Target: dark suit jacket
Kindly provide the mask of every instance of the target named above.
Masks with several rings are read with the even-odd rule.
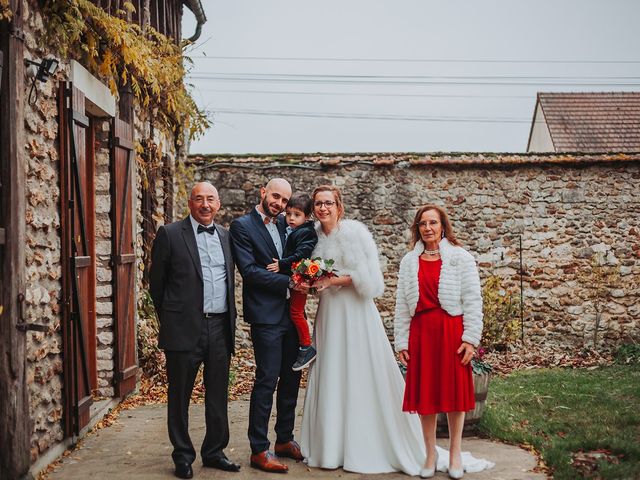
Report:
[[[203,275],[195,236],[189,216],[183,220],[159,227],[152,249],[152,261],[150,273],[150,293],[160,321],[159,347],[166,350],[177,351],[188,351],[195,347],[200,336],[203,317]],[[226,266],[230,345],[233,354],[236,313],[234,291],[234,264],[228,230],[215,223],[216,230],[221,242]]]
[[[279,262],[280,273],[290,275],[292,264],[305,258],[309,258],[318,241],[318,238],[313,221],[308,221],[293,230],[287,239],[286,245],[284,251],[283,257]]]
[[[243,279],[243,308],[244,318],[248,323],[269,324],[273,325],[280,322],[287,309],[286,300],[286,293],[290,279],[287,275],[266,271],[266,265],[272,263],[274,258],[278,258],[278,254],[273,241],[259,213],[253,208],[249,213],[233,221],[230,227],[230,232],[235,260]],[[284,218],[280,216],[277,224],[283,246],[285,229]]]

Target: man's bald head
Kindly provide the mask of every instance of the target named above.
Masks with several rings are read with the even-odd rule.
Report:
[[[271,217],[275,217],[284,210],[291,196],[292,191],[291,186],[288,181],[282,178],[275,178],[270,180],[269,180],[265,187],[261,187],[261,200],[259,207],[264,214]]]
[[[199,182],[192,188],[188,204],[192,217],[200,224],[207,226],[211,224],[220,207],[220,202],[217,189],[210,182]]]
[[[291,196],[292,189],[290,183],[286,179],[280,178],[273,178],[268,181],[265,187],[268,190],[272,190],[276,189],[286,191],[288,191],[288,196]]]
[[[199,182],[194,185],[191,191],[190,198],[194,198],[199,193],[205,193],[203,192],[211,193],[213,192],[217,198],[218,194],[217,190],[210,182],[202,181],[204,182]]]

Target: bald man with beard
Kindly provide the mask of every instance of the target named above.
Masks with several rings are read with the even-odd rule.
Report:
[[[267,271],[266,266],[282,256],[285,243],[286,223],[282,214],[293,192],[289,183],[285,179],[277,178],[269,181],[260,191],[260,202],[248,213],[232,222],[230,229],[235,260],[243,279],[243,317],[251,326],[251,336],[255,354],[256,368],[254,385],[251,396],[248,435],[252,451],[251,466],[269,472],[285,473],[289,468],[276,457],[287,457],[302,461],[300,448],[293,436],[300,372],[291,371],[298,352],[298,338],[296,330],[290,319],[288,300],[289,277],[283,274]],[[277,385],[277,409],[275,455],[269,450],[268,424]]]
[[[168,430],[173,449],[172,456],[175,466],[174,475],[179,478],[193,478],[192,465],[197,456],[188,432],[188,413],[191,394],[200,365],[204,363],[205,409],[206,434],[200,450],[203,466],[234,472],[241,470],[239,465],[230,461],[223,453],[229,442],[229,429],[227,411],[228,387],[230,357],[233,353],[236,313],[234,291],[234,264],[228,231],[213,220],[220,207],[220,200],[216,188],[208,182],[200,182],[193,187],[188,202],[190,215],[181,221],[160,227],[153,244],[150,277],[150,292],[160,322],[159,347],[165,351],[168,385]]]

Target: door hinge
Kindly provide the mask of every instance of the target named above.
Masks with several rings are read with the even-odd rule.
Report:
[[[46,325],[25,322],[23,311],[25,298],[24,294],[20,293],[18,297],[19,322],[16,324],[16,328],[20,331],[26,332],[30,330],[35,331],[46,332],[50,331],[50,327]]]

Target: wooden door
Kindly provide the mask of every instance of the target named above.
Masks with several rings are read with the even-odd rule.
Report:
[[[137,365],[135,311],[136,259],[133,238],[133,207],[132,176],[134,151],[132,126],[116,117],[112,122],[111,160],[112,238],[113,291],[114,303],[115,362],[114,383],[116,395],[122,398],[134,390],[136,383]]]
[[[90,417],[90,407],[92,403],[92,389],[96,387],[95,269],[94,191],[93,180],[94,169],[93,146],[93,131],[89,117],[85,113],[85,96],[69,82],[61,85],[60,126],[61,152],[60,172],[61,182],[61,219],[63,286],[63,316],[62,320],[64,363],[65,411],[65,429],[67,436],[78,435],[81,429],[88,424]]]

